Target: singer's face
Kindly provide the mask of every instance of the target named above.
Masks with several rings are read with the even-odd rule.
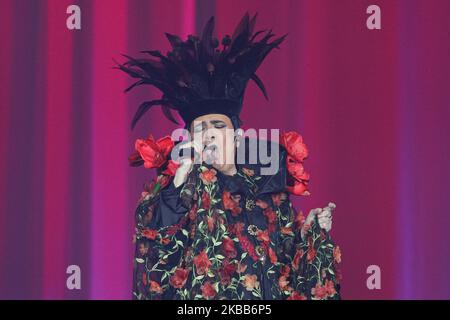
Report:
[[[235,139],[234,128],[230,118],[228,116],[220,114],[209,114],[196,118],[191,125],[191,134],[195,142],[196,141],[201,141],[202,146],[204,147],[203,156],[203,160],[217,169],[221,171],[226,171],[230,166],[234,167],[235,143]]]

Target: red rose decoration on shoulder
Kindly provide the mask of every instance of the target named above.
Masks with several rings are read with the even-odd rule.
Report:
[[[169,154],[174,147],[174,143],[170,136],[166,136],[156,141],[151,134],[145,139],[137,139],[135,143],[135,152],[129,156],[129,162],[131,166],[139,166],[144,165],[144,167],[148,169],[155,168],[162,170],[162,174],[170,176],[174,176],[179,164],[173,161],[168,159]]]
[[[137,139],[135,143],[135,148],[144,162],[144,167],[148,169],[153,168],[158,168],[162,166],[167,160],[167,158],[174,145],[174,143],[171,138],[172,137],[167,136],[155,141],[151,134],[147,139]]]
[[[281,144],[286,150],[288,154],[286,160],[288,174],[288,178],[286,190],[291,193],[297,195],[309,195],[307,188],[310,176],[304,169],[303,162],[308,156],[308,150],[301,135],[293,131],[292,131],[281,134]]]

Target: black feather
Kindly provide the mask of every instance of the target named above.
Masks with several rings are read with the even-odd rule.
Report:
[[[241,109],[245,87],[249,80],[253,80],[268,100],[266,89],[261,80],[255,73],[267,55],[284,41],[286,35],[272,40],[275,36],[271,30],[260,30],[255,32],[257,13],[250,18],[248,11],[241,19],[235,28],[231,36],[226,36],[222,42],[222,46],[218,46],[218,40],[213,37],[215,22],[214,16],[210,18],[203,29],[200,37],[191,34],[185,42],[179,36],[167,33],[165,34],[172,48],[166,55],[157,50],[145,50],[140,53],[149,54],[150,58],[138,58],[123,54],[127,60],[122,64],[116,63],[115,69],[119,69],[137,80],[124,91],[128,92],[141,85],[150,85],[160,90],[162,94],[161,99],[143,102],[139,107],[132,121],[133,129],[140,118],[154,105],[161,105],[163,114],[171,121],[178,124],[171,111],[177,111],[186,122],[192,116],[208,112],[208,107],[214,105],[214,100],[219,105],[233,110],[223,109],[224,113],[231,112],[238,115]],[[232,108],[229,103],[221,104],[226,100],[234,106]]]
[[[164,100],[153,100],[151,101],[147,101],[142,103],[138,108],[138,109],[133,118],[131,126],[131,129],[134,129],[135,126],[138,121],[152,106],[159,105],[164,105],[168,102]]]

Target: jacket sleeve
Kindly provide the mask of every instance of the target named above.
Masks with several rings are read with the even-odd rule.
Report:
[[[153,229],[157,230],[163,228],[174,225],[187,213],[188,209],[183,206],[180,197],[180,193],[183,185],[175,187],[172,181],[167,186],[154,194],[148,194],[139,201],[136,211],[137,226],[140,226],[149,229]]]
[[[281,239],[284,252],[285,263],[289,267],[287,277],[293,291],[291,297],[296,298],[320,300],[325,299],[335,300],[340,298],[340,272],[338,266],[340,262],[340,247],[335,245],[329,233],[321,228],[316,217],[310,225],[304,225],[305,218],[301,212],[296,213],[289,198],[283,204],[281,209],[286,223],[285,228],[293,231],[281,233]],[[307,229],[302,239],[301,230],[304,226]]]
[[[160,249],[166,249],[173,246],[177,241],[177,234],[174,233],[185,216],[188,210],[182,204],[180,197],[182,186],[176,188],[172,182],[162,188],[158,186],[158,182],[153,182],[144,187],[144,191],[138,203],[136,211],[136,220],[135,255],[133,273],[133,299],[143,300],[150,299],[159,299],[163,298],[162,293],[164,291],[170,296],[170,290],[163,290],[168,288],[164,288],[160,286],[163,278],[173,264],[170,258],[165,258],[160,256]],[[175,250],[174,255],[178,254]]]

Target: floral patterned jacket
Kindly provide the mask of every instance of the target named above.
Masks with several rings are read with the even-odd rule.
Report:
[[[339,246],[335,246],[329,234],[318,225],[317,217],[309,226],[304,226],[305,218],[301,211],[296,211],[289,198],[291,193],[307,195],[308,174],[304,172],[302,164],[307,155],[307,150],[298,134],[284,135],[280,149],[280,168],[275,175],[267,176],[261,175],[262,164],[238,165],[238,172],[232,176],[226,176],[208,165],[195,166],[194,179],[175,189],[171,179],[176,169],[170,161],[160,167],[157,180],[146,184],[136,210],[136,252],[134,265],[133,299],[311,299],[340,299],[340,274],[337,266],[341,259]],[[143,161],[147,161],[145,152],[137,148]],[[306,232],[302,237],[300,231],[303,227]]]

